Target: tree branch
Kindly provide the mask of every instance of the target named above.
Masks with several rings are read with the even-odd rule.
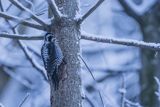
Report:
[[[4,72],[12,78],[19,82],[21,84],[30,89],[32,89],[33,88],[29,81],[25,79],[20,75],[15,73],[14,71],[13,73],[13,68],[11,71],[10,67],[7,66],[9,65],[0,65],[4,68]]]
[[[44,79],[44,80],[48,81],[47,77],[45,73],[45,70],[35,61],[36,60],[32,58],[31,54],[27,48],[27,47],[23,42],[19,41],[18,42],[26,57],[31,63],[34,68],[38,70],[36,71],[39,71],[41,75],[42,73],[42,75]]]
[[[83,17],[79,19],[78,22],[81,23],[92,13],[104,2],[104,0],[100,0],[89,10],[88,11],[85,15],[81,16]]]
[[[56,19],[60,19],[61,15],[62,16],[60,11],[58,9],[54,1],[55,0],[47,0],[47,2],[49,6],[50,7],[52,12],[53,12],[53,14]]]
[[[131,46],[142,48],[150,49],[152,50],[159,51],[160,49],[160,43],[153,43],[141,41],[129,39],[123,39],[109,38],[100,37],[99,35],[99,37],[95,37],[96,35],[84,33],[82,33],[81,38],[81,39],[94,41],[104,43],[118,44],[122,45]]]
[[[0,37],[7,38],[15,39],[22,40],[43,40],[43,36],[34,36],[24,35],[14,34],[0,33]]]
[[[8,71],[10,70],[6,70],[4,71],[10,76],[15,79],[22,84],[28,88],[32,89],[30,88],[33,87],[29,84],[27,80],[26,81],[22,79],[21,78],[21,77],[17,75],[12,72]],[[0,0],[0,7],[2,8],[0,8],[2,12],[4,12],[3,5],[2,6],[2,1]],[[16,33],[16,32],[15,28],[12,28],[12,32],[15,33]],[[9,25],[10,26],[11,26],[10,22],[6,19],[5,20]],[[9,67],[7,68],[9,69]]]
[[[0,17],[2,17],[9,20],[12,20],[24,25],[38,29],[38,30],[42,30],[47,31],[47,29],[40,25],[33,23],[30,22],[23,19],[19,18],[18,17],[7,14],[4,12],[0,12]]]
[[[91,70],[85,61],[82,57],[83,56],[79,55],[80,58],[84,64],[91,75],[95,83],[96,86],[97,82],[97,81],[94,76]],[[105,107],[103,100],[102,95],[99,89],[96,88],[100,97],[100,99],[102,103],[102,107]]]
[[[3,13],[4,11],[2,4],[2,1],[0,0],[0,8]]]
[[[41,58],[41,54],[34,50],[35,49],[31,47],[33,46],[27,46],[28,50],[34,54],[35,56],[36,54],[36,58],[37,56],[40,60]]]
[[[120,90],[119,88],[119,92],[120,92],[122,96],[121,97],[121,107],[125,107],[125,103],[126,91],[126,86],[125,75],[122,71],[122,85]]]
[[[145,48],[153,50],[158,51],[160,50],[160,44],[158,43],[149,43],[141,41],[128,39],[120,39],[110,38],[98,37],[94,37],[97,35],[82,33],[81,38],[81,39],[94,41],[97,42],[105,43],[118,44],[122,45],[131,46],[142,48]],[[22,35],[14,34],[0,33],[0,37],[15,39],[24,40],[43,40],[43,36],[36,36]]]
[[[42,20],[38,17],[31,11],[27,8],[22,5],[19,1],[15,0],[9,0],[10,2],[20,9],[27,12],[32,15],[32,18],[37,22],[47,28],[48,25]]]
[[[157,91],[155,91],[155,95],[156,94],[159,101],[160,101],[160,79],[159,81],[158,77],[155,76],[154,78],[156,82],[157,86]]]
[[[144,107],[142,106],[137,102],[133,102],[127,99],[125,99],[125,103],[126,103],[131,106],[136,107]]]
[[[20,41],[19,40],[17,41],[19,45],[28,59],[31,63],[33,67],[39,71],[42,75],[46,81],[47,81],[47,80],[46,76],[44,72],[46,72],[42,69],[44,68],[40,68],[42,67],[38,64],[37,64],[35,60],[31,58],[31,54],[30,54],[28,49],[27,46]],[[13,31],[14,35],[10,35],[8,34],[10,37],[13,36],[15,37],[15,34],[17,34],[17,32],[16,28],[12,28],[12,33]],[[2,5],[1,0],[0,1],[0,3],[1,11],[4,12],[3,6]],[[4,20],[11,26],[10,22],[6,19]],[[7,35],[3,35],[1,36],[5,36]],[[21,37],[20,35],[19,37]]]
[[[31,94],[27,93],[23,100],[21,102],[19,106],[17,107],[22,107],[22,106],[29,96]]]
[[[85,100],[88,102],[91,107],[95,107],[91,100],[86,96],[85,95]]]
[[[127,14],[132,17],[133,17],[141,26],[143,21],[141,17],[142,16],[140,16],[129,6],[125,0],[118,0],[119,2],[122,6]]]

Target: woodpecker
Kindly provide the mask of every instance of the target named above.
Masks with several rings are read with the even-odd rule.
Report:
[[[49,80],[53,82],[50,82],[54,84],[54,87],[56,91],[58,88],[59,81],[58,72],[58,68],[62,62],[63,60],[63,55],[60,47],[57,41],[57,40],[53,34],[54,33],[47,33],[44,37],[44,43],[41,49],[41,54],[43,61],[45,69],[46,69]]]

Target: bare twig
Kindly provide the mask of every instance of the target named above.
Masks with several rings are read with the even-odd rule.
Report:
[[[125,76],[123,72],[122,74],[122,86],[121,90],[120,90],[122,95],[121,100],[121,107],[125,107],[125,97],[126,89]]]
[[[55,3],[54,0],[47,0],[47,2],[49,6],[50,7],[52,12],[53,12],[53,14],[56,19],[60,19],[61,15],[62,16]]]
[[[23,100],[21,102],[19,106],[17,107],[22,107],[22,106],[29,96],[31,94],[27,93]]]
[[[34,59],[32,59],[28,49],[27,46],[20,41],[18,39],[18,43],[26,56],[31,63],[33,67],[37,69],[42,75],[47,82],[47,78],[44,72],[45,72],[42,67],[38,64],[36,62]],[[16,29],[17,28],[12,28],[12,32],[15,34],[9,35],[8,33],[8,36],[12,37],[10,36],[14,37],[12,36],[16,37],[15,35],[18,33]],[[0,1],[0,3],[1,11],[4,12],[3,6],[2,5],[1,0]],[[10,22],[6,19],[4,20],[11,26]],[[5,33],[0,36],[4,36],[4,38],[7,34],[5,36]],[[18,37],[23,37],[21,36],[17,35],[19,36]]]
[[[99,96],[100,94],[100,99],[102,103],[102,107],[105,107],[103,100],[102,95],[99,89],[98,92]]]
[[[41,30],[47,31],[47,29],[40,25],[36,24],[32,22],[27,21],[23,19],[19,18],[18,17],[7,14],[4,12],[0,12],[0,17],[2,17],[9,20],[12,20],[21,24],[31,27]]]
[[[2,1],[0,0],[0,8],[3,13],[4,11],[4,7],[3,9]],[[13,29],[12,25],[10,24],[9,20],[8,20],[5,18],[4,18],[6,22],[7,22],[11,29]],[[9,7],[10,7],[10,6],[9,5]]]
[[[125,99],[125,102],[131,106],[134,107],[144,107],[142,106],[137,102],[133,102],[127,99]]]
[[[2,1],[0,0],[0,8],[3,13],[4,10],[2,6]]]
[[[29,46],[27,47],[29,51],[30,51],[40,59],[41,59],[41,54],[36,51],[32,48],[32,45],[31,47]]]
[[[4,33],[0,33],[0,37],[7,38],[15,39],[22,40],[42,40],[43,38],[43,36],[32,36],[26,35],[12,34]]]
[[[80,59],[82,60],[85,65],[87,69],[90,73],[95,83],[96,85],[97,83],[97,82],[91,70],[85,61],[82,57],[83,56],[79,55]],[[101,93],[99,89],[97,89],[99,95],[102,103],[103,107],[105,107],[102,97]]]
[[[24,1],[26,5],[31,5],[29,6],[31,9],[32,11],[34,8],[34,6],[32,2],[34,1],[30,2],[32,1],[26,0],[24,0]]]
[[[12,71],[5,65],[1,65],[4,66],[4,70],[6,74],[7,74],[12,78],[14,79],[21,84],[30,89],[32,89],[32,84],[30,84],[30,82],[22,77],[22,76],[19,75],[14,72],[13,73],[13,69]]]
[[[90,104],[91,107],[95,107],[91,100],[86,96],[85,97],[86,101]]]
[[[159,81],[158,77],[154,77],[155,80],[158,87],[156,92],[155,90],[155,94],[157,95],[159,102],[160,100],[160,79]]]
[[[91,70],[88,65],[82,57],[83,56],[79,55],[80,59],[82,60],[85,65],[87,69],[90,73],[92,77],[94,80],[95,81],[97,82]]]
[[[12,3],[8,4],[10,5],[4,10],[7,11],[12,7]]]
[[[31,37],[29,35],[25,35],[24,37],[24,35],[12,34],[4,33],[0,33],[0,37],[9,38],[15,39],[28,40],[36,40],[42,38],[40,39],[44,38],[41,36],[33,37],[35,36]],[[13,29],[9,21],[5,18],[5,21],[11,26],[13,33],[17,33],[16,32],[14,28]],[[4,11],[1,0],[0,1],[0,8],[3,13]]]
[[[126,13],[130,16],[134,18],[140,25],[141,27],[142,25],[143,20],[141,16],[137,14],[135,10],[126,2],[128,1],[122,0],[118,0],[118,1],[122,6],[125,12]]]
[[[44,71],[43,67],[42,67],[35,61],[36,60],[32,58],[31,54],[27,48],[27,47],[22,41],[18,41],[19,44],[24,53],[27,58],[31,63],[34,68],[38,70],[36,71],[39,71],[41,75],[42,73],[42,75],[44,79],[44,80],[48,81],[47,77],[45,73],[45,69]]]
[[[15,0],[9,0],[10,2],[20,9],[27,12],[32,15],[32,18],[40,24],[47,28],[48,25],[42,20],[38,17],[31,11],[27,8],[22,5],[19,1]]]
[[[126,74],[122,73],[122,86],[119,90],[119,91],[121,94],[122,95],[121,100],[121,107],[125,107],[126,103],[127,104],[131,106],[138,107],[142,107],[139,103],[135,102],[133,102],[127,99],[126,96],[126,91],[127,93],[126,88],[126,84],[125,75]]]
[[[101,36],[97,35],[99,36],[97,38],[96,35],[84,33],[82,33],[81,38],[81,39],[94,41],[97,42],[105,43],[118,44],[122,45],[131,46],[142,48],[145,48],[153,50],[158,51],[160,50],[160,43],[153,43],[141,41],[129,39],[123,39],[109,38],[105,38]]]
[[[26,81],[22,79],[23,78],[17,75],[13,72],[10,72],[9,68],[8,70],[4,70],[8,75],[14,79],[15,79],[22,84],[28,88],[32,89],[30,88],[32,87],[30,83],[29,85],[29,83],[26,79]],[[3,13],[4,11],[1,0],[0,1],[0,8]],[[10,26],[11,26],[10,22],[6,19],[5,20],[9,25]],[[15,29],[13,27],[12,29],[13,33],[16,33]],[[3,36],[5,36],[4,34]],[[6,66],[5,65],[5,67],[6,67]]]
[[[104,2],[104,0],[100,0],[89,10],[88,11],[88,12],[80,18],[78,22],[81,23],[91,14]]]

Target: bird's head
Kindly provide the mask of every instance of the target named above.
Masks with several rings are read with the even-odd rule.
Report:
[[[49,42],[53,42],[57,40],[55,38],[53,34],[54,33],[46,33],[45,37],[45,41]]]

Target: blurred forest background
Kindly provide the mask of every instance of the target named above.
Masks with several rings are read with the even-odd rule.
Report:
[[[81,76],[83,84],[83,89],[85,96],[83,103],[83,107],[103,107],[101,100],[97,90],[99,90],[102,95],[102,99],[104,103],[105,107],[160,107],[160,84],[159,80],[160,76],[160,56],[159,52],[146,49],[142,49],[135,47],[122,46],[122,45],[105,44],[82,40],[81,43],[81,50],[83,58],[91,70],[97,82],[96,86],[94,81],[83,62],[82,63],[82,67]],[[81,27],[81,31],[89,32],[93,34],[101,35],[105,35],[108,37],[122,38],[138,40],[143,40],[147,42],[151,42],[160,43],[160,0],[105,0],[97,10],[85,20]],[[3,38],[0,38],[0,102],[6,107],[17,107],[27,94],[28,96],[27,100],[24,102],[23,107],[50,107],[49,98],[49,85],[42,77],[37,68],[34,67],[30,62],[30,57],[27,57],[19,43],[15,40]],[[17,0],[20,2],[26,7],[27,7],[40,17],[45,20],[48,14],[48,6],[45,0]],[[0,18],[0,32],[12,33],[11,27],[18,26],[18,31],[22,34],[34,35],[42,33],[44,32],[21,25],[17,25],[14,21],[9,21],[10,25],[6,21],[4,18]],[[39,66],[43,67],[40,51],[43,41],[24,41],[26,47],[29,51],[30,55]],[[16,16],[32,21],[28,13],[20,10],[7,0],[1,0],[0,4],[1,12],[6,11],[8,14]],[[83,14],[97,2],[97,0],[80,0],[81,15]],[[125,105],[121,105],[123,101]]]

